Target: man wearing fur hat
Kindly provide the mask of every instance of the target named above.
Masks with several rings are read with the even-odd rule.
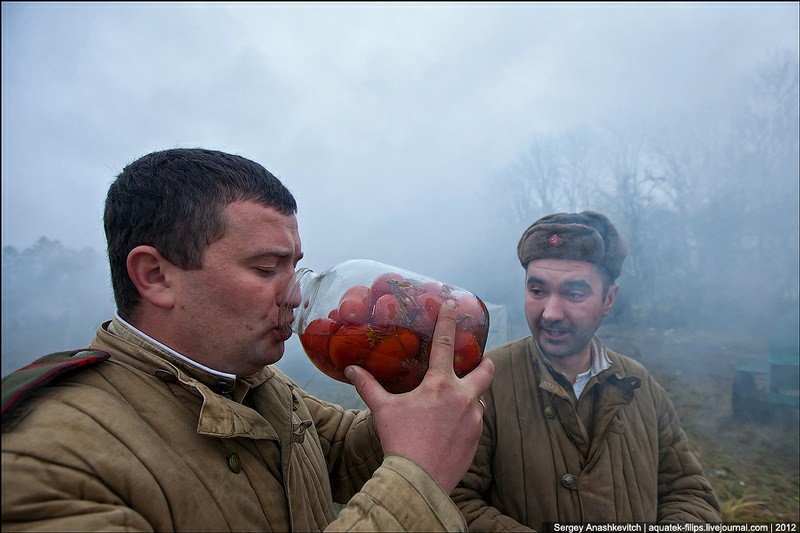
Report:
[[[606,348],[595,332],[613,307],[619,287],[617,283],[628,247],[606,215],[588,211],[580,213],[556,213],[537,220],[523,234],[518,245],[518,256],[525,273],[525,313],[532,335],[487,353],[497,366],[494,383],[484,396],[486,404],[482,437],[472,466],[452,495],[473,531],[546,529],[556,523],[592,523],[721,522],[718,500],[689,444],[670,399],[664,390],[640,363]]]

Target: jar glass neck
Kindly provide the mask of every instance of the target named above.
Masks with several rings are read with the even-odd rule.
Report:
[[[299,315],[296,309],[299,308],[308,297],[305,293],[310,283],[317,275],[311,270],[307,268],[300,268],[295,271],[284,292],[279,303],[279,322],[282,327],[296,331]]]

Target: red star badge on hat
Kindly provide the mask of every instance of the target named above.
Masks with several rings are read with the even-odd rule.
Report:
[[[548,247],[558,247],[561,243],[564,240],[558,236],[558,235],[554,233],[554,234],[550,236],[547,240],[548,244]]]

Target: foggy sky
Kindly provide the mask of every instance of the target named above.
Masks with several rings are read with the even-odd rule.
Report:
[[[26,248],[44,235],[76,250],[86,245],[103,252],[102,206],[109,183],[127,163],[153,150],[199,146],[233,152],[256,160],[282,179],[295,195],[306,266],[320,270],[342,260],[364,256],[450,281],[447,265],[479,243],[513,254],[519,233],[493,238],[503,201],[498,176],[538,136],[590,124],[639,124],[676,130],[714,119],[714,113],[741,90],[741,79],[777,49],[798,49],[798,3],[571,4],[567,3],[421,3],[403,4],[293,3],[199,4],[2,2],[2,244]]]

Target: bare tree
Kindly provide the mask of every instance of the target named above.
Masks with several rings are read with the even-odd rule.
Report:
[[[593,131],[538,138],[511,169],[513,214],[523,225],[549,212],[595,209],[609,214],[630,242],[630,252],[623,274],[626,294],[636,297],[627,305],[645,320],[683,324],[694,322],[759,327],[781,310],[798,304],[800,241],[800,124],[797,52],[776,53],[753,72],[740,97],[712,121],[696,121],[697,128],[656,137],[657,125],[647,125],[647,130]]]
[[[572,212],[595,207],[600,192],[602,174],[599,168],[593,139],[588,132],[576,130],[562,134],[537,138],[528,149],[511,168],[509,175],[515,194],[512,198],[514,215],[521,221],[531,221],[546,214],[561,211]]]
[[[756,321],[767,320],[780,309],[798,305],[798,264],[800,229],[798,202],[800,114],[798,110],[798,60],[795,53],[779,53],[763,63],[748,85],[748,101],[732,118],[726,142],[714,159],[719,179],[712,184],[712,194],[715,201],[709,203],[705,215],[710,222],[703,244],[718,253],[716,258],[706,256],[706,270],[716,268],[718,258],[724,260],[725,270],[715,276],[733,289],[749,295],[741,311],[742,319]],[[721,242],[728,243],[724,248],[717,245]]]
[[[587,209],[597,209],[597,204],[602,195],[602,184],[603,174],[597,152],[597,143],[591,138],[592,132],[588,129],[573,131],[564,135],[559,138],[559,145],[561,156],[561,181],[563,189],[565,211],[575,212]]]
[[[519,220],[520,224],[529,223],[543,214],[552,212],[560,200],[560,164],[556,140],[551,137],[540,137],[534,141],[528,149],[511,168],[510,173],[511,188],[514,192],[512,199],[515,217]]]

